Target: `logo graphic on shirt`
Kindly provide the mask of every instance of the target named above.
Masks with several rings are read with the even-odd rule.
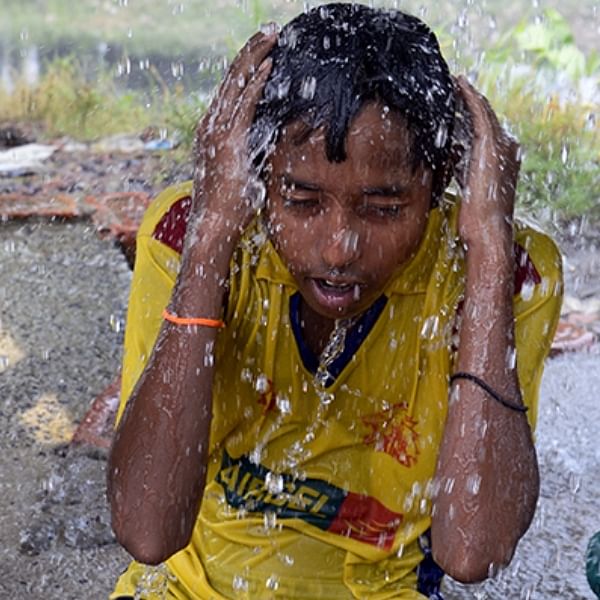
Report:
[[[353,493],[322,480],[309,478],[301,480],[295,479],[290,474],[282,474],[283,490],[276,494],[270,492],[265,483],[269,471],[266,467],[252,463],[247,457],[233,458],[224,451],[221,468],[215,480],[223,486],[227,503],[234,508],[243,509],[249,512],[264,513],[271,512],[283,519],[299,519],[322,530],[347,537],[388,550],[392,547],[396,531],[403,520],[403,515],[389,510],[374,497]]]
[[[415,465],[420,454],[419,443],[420,436],[417,430],[418,422],[406,412],[407,407],[406,403],[396,403],[389,408],[362,418],[363,423],[371,430],[363,439],[363,443],[372,447],[376,451],[381,451],[391,456],[401,464],[409,468]]]

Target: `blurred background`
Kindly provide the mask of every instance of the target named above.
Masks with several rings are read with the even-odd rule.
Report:
[[[147,127],[156,127],[162,137],[174,138],[188,150],[194,125],[205,106],[208,95],[239,47],[260,25],[272,20],[282,23],[309,6],[320,3],[289,0],[79,0],[1,0],[0,5],[0,121],[23,120],[37,124],[47,136],[69,135],[86,141],[115,133],[140,132]],[[520,196],[522,206],[549,211],[551,217],[599,216],[600,185],[598,175],[599,147],[598,107],[600,102],[600,6],[597,0],[443,0],[436,2],[409,1],[371,2],[372,5],[399,8],[418,15],[434,28],[453,71],[469,73],[521,140],[525,151]]]
[[[193,128],[237,49],[263,24],[272,20],[283,23],[306,8],[325,3],[287,0],[0,0],[0,597],[21,600],[105,599],[129,558],[113,541],[105,499],[104,468],[115,406],[135,232],[149,200],[168,184],[191,177]],[[599,530],[600,466],[600,345],[600,2],[596,0],[409,0],[368,3],[405,10],[421,17],[434,29],[453,72],[466,74],[487,95],[505,125],[522,141],[523,159],[517,206],[520,216],[552,232],[563,250],[566,286],[562,318],[542,386],[537,442],[543,485],[535,520],[510,567],[494,580],[472,587],[446,582],[446,599],[582,600],[595,598],[585,577],[585,550],[591,535]],[[160,581],[161,569],[149,570],[147,586]]]

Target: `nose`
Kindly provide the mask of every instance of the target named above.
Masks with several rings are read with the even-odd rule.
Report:
[[[330,232],[324,238],[321,255],[325,264],[329,269],[342,269],[354,263],[360,256],[360,236],[356,228],[352,228],[348,220],[338,215],[332,222]]]

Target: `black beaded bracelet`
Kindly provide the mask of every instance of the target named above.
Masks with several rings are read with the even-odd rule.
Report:
[[[457,379],[465,379],[471,381],[480,387],[491,396],[491,397],[504,406],[515,411],[523,413],[527,412],[528,407],[516,404],[505,399],[488,385],[487,383],[478,377],[468,372],[457,372],[450,376],[450,385]]]

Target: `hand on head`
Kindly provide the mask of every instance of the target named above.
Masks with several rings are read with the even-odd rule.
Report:
[[[463,242],[469,245],[482,243],[488,245],[511,229],[516,187],[520,165],[520,147],[516,139],[509,134],[500,124],[494,111],[486,98],[475,89],[462,75],[455,79],[457,91],[468,114],[467,120],[472,129],[470,142],[465,150],[468,156],[460,164],[464,164],[464,170],[455,171],[455,176],[462,189],[462,205],[459,220],[459,233]]]
[[[250,221],[256,210],[256,195],[259,184],[253,171],[248,149],[248,135],[262,91],[271,69],[271,60],[267,57],[277,39],[277,35],[274,31],[266,34],[260,31],[248,41],[233,61],[218,91],[198,126],[196,134],[196,171],[194,181],[194,213],[196,217],[223,220],[225,228],[232,235],[238,235]]]

